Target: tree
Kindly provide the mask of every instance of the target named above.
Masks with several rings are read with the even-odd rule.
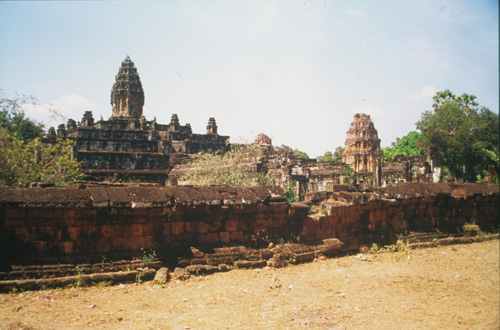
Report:
[[[322,156],[319,156],[317,159],[318,162],[332,162],[334,160],[332,152],[328,151]]]
[[[318,162],[331,162],[342,163],[342,153],[344,152],[345,148],[338,146],[335,150],[333,154],[329,151],[325,152],[326,153],[322,156],[320,156],[316,159],[318,159]]]
[[[342,154],[344,153],[345,149],[344,147],[340,146],[338,146],[335,150],[333,156],[333,161],[334,161],[338,163],[342,163]]]
[[[82,177],[81,164],[72,158],[72,151],[74,142],[70,140],[59,140],[56,144],[47,146],[43,144],[39,138],[26,142],[4,129],[0,129],[0,185],[15,186],[25,186],[31,182],[49,182],[58,185],[63,185],[77,181]]]
[[[13,99],[4,98],[1,94],[0,101],[0,185],[17,186],[25,186],[31,182],[40,181],[62,185],[74,182],[81,178],[82,174],[80,164],[72,156],[74,141],[66,140],[59,140],[53,145],[44,145],[41,140],[43,133],[43,125],[35,123],[26,116],[22,108],[26,104],[36,105],[36,100],[32,97],[17,97]]]
[[[272,184],[272,179],[265,173],[259,172],[255,164],[260,161],[264,154],[263,149],[257,144],[249,144],[240,146],[231,151],[223,154],[207,153],[200,153],[192,156],[192,161],[184,166],[186,173],[179,177],[179,181],[183,181],[187,184],[198,185],[209,185],[213,184],[246,187],[260,185],[267,185]]]
[[[23,109],[23,105],[30,104],[36,104],[36,98],[24,96],[12,99],[6,98],[0,92],[0,128],[5,130],[10,133],[15,135],[23,141],[26,142],[35,138],[42,136],[44,132],[42,124],[36,123],[29,119],[25,114]]]
[[[479,103],[475,102],[476,96],[465,94],[458,97],[447,90],[437,93],[434,97],[433,110],[425,111],[422,115],[420,121],[416,124],[422,135],[419,141],[419,146],[423,148],[436,145],[440,150],[442,162],[456,178],[472,182],[487,169],[488,165],[496,165],[484,150],[498,152],[499,124],[499,116],[485,107],[477,107]]]
[[[423,148],[419,147],[418,142],[422,135],[423,134],[415,131],[408,132],[408,134],[401,138],[396,138],[396,142],[393,142],[390,147],[381,148],[384,154],[384,159],[386,162],[391,159],[393,159],[397,155],[410,156],[414,156],[423,155],[425,151]]]

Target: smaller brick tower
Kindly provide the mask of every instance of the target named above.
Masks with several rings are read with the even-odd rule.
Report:
[[[345,152],[342,154],[343,162],[351,166],[357,174],[360,173],[376,173],[377,169],[377,160],[381,158],[384,155],[380,149],[380,144],[381,140],[378,138],[378,134],[370,117],[370,115],[364,114],[355,114],[354,119],[347,134],[347,138],[345,142]]]
[[[142,85],[136,68],[128,55],[122,63],[118,73],[116,76],[116,81],[113,86],[111,96],[111,103],[113,112],[112,117],[117,117],[140,118],[143,113],[144,99],[145,99]]]

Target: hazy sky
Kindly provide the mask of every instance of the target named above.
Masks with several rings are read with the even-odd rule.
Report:
[[[32,118],[57,127],[57,122],[50,121],[45,105],[51,104],[68,117],[80,121],[85,110],[93,110],[95,119],[111,117],[110,92],[122,61],[129,55],[137,67],[145,93],[144,114],[149,121],[155,117],[159,123],[168,123],[173,112],[178,114],[181,124],[190,123],[195,133],[205,133],[209,117],[216,117],[220,135],[230,135],[233,142],[252,141],[260,132],[269,135],[275,145],[285,144],[302,150],[315,157],[344,143],[353,115],[359,112],[370,114],[384,146],[413,130],[423,111],[431,108],[433,95],[439,90],[449,89],[456,94],[475,94],[479,103],[498,113],[499,97],[499,70],[498,2],[493,0],[464,1],[389,1],[291,0],[275,1],[200,0],[196,1],[118,1],[46,2],[0,1],[0,88],[5,96],[12,97],[17,93],[35,96],[42,106],[27,113]]]

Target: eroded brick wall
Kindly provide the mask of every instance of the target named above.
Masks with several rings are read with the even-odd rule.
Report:
[[[192,246],[207,250],[219,246],[237,245],[256,246],[271,241],[298,241],[305,243],[330,238],[339,238],[344,244],[344,250],[355,250],[364,244],[393,242],[395,234],[408,230],[441,230],[458,231],[465,222],[474,222],[480,226],[498,228],[499,202],[498,186],[490,186],[469,184],[452,186],[446,184],[406,183],[377,190],[364,187],[340,186],[332,193],[316,196],[323,214],[309,214],[309,206],[301,203],[285,203],[282,189],[274,187],[257,187],[246,189],[234,187],[125,187],[31,188],[22,189],[0,188],[0,243],[2,264],[45,264],[99,262],[104,258],[118,260],[142,256],[143,251],[155,250],[164,259],[181,257]]]

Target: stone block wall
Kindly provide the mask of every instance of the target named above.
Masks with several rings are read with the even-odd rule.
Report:
[[[344,250],[354,250],[363,245],[370,245],[374,242],[385,244],[393,244],[397,238],[396,234],[414,231],[434,231],[438,230],[448,233],[460,233],[465,223],[477,224],[481,229],[498,231],[500,222],[499,218],[500,212],[498,186],[491,186],[476,184],[453,185],[429,183],[399,183],[388,187],[370,191],[367,187],[339,186],[343,191],[326,194],[319,204],[320,213],[309,217],[302,225],[300,234],[306,241],[335,237],[344,242]],[[318,198],[317,194],[305,197],[313,200]]]
[[[292,235],[299,230],[300,219],[307,215],[307,208],[292,207],[284,201],[282,189],[274,187],[258,187],[246,189],[234,187],[173,187],[169,188],[147,187],[109,187],[58,188],[34,188],[24,189],[0,188],[0,246],[3,263],[89,263],[100,262],[104,255],[109,259],[129,259],[149,250],[172,251],[182,251],[184,247],[197,246],[208,247],[257,244],[262,235],[278,237],[283,234]]]
[[[459,231],[464,222],[474,222],[482,228],[498,228],[499,202],[498,186],[468,184],[452,186],[447,184],[419,183],[403,183],[375,190],[362,187],[340,186],[332,193],[325,195],[319,203],[320,213],[310,214],[309,204],[284,202],[282,189],[275,187],[255,187],[246,189],[235,187],[164,187],[84,186],[72,188],[0,188],[0,249],[1,267],[18,264],[99,263],[103,260],[121,260],[142,257],[144,251],[155,250],[163,262],[175,264],[182,258],[193,258],[191,246],[209,253],[214,249],[229,246],[257,247],[273,243],[291,241],[310,244],[326,239],[337,238],[343,242],[343,251],[356,250],[362,245],[374,243],[392,243],[397,234],[406,231],[431,230]]]

